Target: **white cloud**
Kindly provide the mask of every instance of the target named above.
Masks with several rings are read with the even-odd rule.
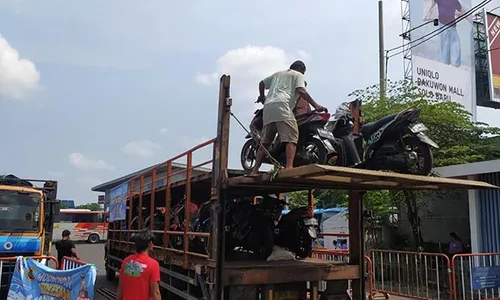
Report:
[[[29,91],[39,87],[40,74],[36,68],[35,64],[29,60],[20,58],[17,50],[12,47],[4,37],[0,34],[0,96],[15,99],[23,99]]]
[[[83,185],[90,186],[95,186],[103,182],[102,180],[96,178],[85,176],[80,177],[76,178],[76,182],[77,182]]]
[[[47,175],[53,177],[64,177],[65,175],[64,173],[56,171],[51,171],[47,172]]]
[[[120,149],[125,153],[129,155],[134,155],[142,157],[151,157],[155,155],[156,150],[161,149],[161,146],[149,140],[139,140],[135,141],[132,141],[128,142],[125,146]]]
[[[263,78],[276,72],[288,68],[293,61],[299,59],[304,60],[307,67],[307,61],[311,58],[309,54],[303,50],[299,50],[294,53],[272,46],[249,46],[230,50],[216,60],[215,71],[207,73],[196,73],[195,80],[198,84],[210,86],[218,84],[220,76],[223,74],[231,75],[231,82],[232,98],[239,99],[243,101],[233,101],[235,111],[245,113],[244,120],[251,115],[253,106],[253,101],[258,97],[258,84]]]
[[[71,153],[69,156],[69,164],[79,169],[85,170],[102,169],[108,170],[112,170],[115,168],[102,160],[95,160],[89,157],[87,157],[81,153],[78,153],[74,152],[76,153]]]
[[[166,128],[161,128],[160,130],[160,134],[164,135],[168,133],[168,129]]]

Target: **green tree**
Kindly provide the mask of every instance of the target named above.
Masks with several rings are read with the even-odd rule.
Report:
[[[102,208],[99,204],[95,203],[90,203],[86,204],[80,205],[75,208],[80,209],[90,209],[92,211],[101,211],[102,209]]]

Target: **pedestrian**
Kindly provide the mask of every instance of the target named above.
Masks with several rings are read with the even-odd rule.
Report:
[[[294,109],[300,96],[315,108],[316,111],[321,112],[326,110],[324,107],[316,103],[309,94],[306,89],[304,74],[306,70],[305,64],[301,61],[295,61],[288,70],[280,71],[273,74],[262,80],[259,84],[259,96],[257,101],[264,104],[263,111],[263,131],[262,146],[268,148],[273,141],[277,133],[281,143],[285,144],[286,158],[286,169],[293,168],[297,142],[299,138],[298,128],[294,113]],[[260,146],[257,153],[254,167],[250,175],[253,176],[257,175],[265,155],[264,149]],[[267,97],[264,95],[265,90],[269,90]]]
[[[70,231],[65,229],[62,233],[62,240],[58,241],[55,245],[57,252],[58,257],[58,261],[60,269],[63,269],[63,257],[70,257],[75,258],[79,261],[79,257],[77,254],[76,248],[74,244],[70,239]]]
[[[448,255],[451,259],[455,254],[459,254],[464,252],[464,247],[461,239],[456,232],[452,232],[448,234],[450,235],[449,236]]]
[[[159,288],[160,274],[159,262],[149,256],[153,248],[153,235],[147,230],[143,230],[135,235],[134,240],[136,249],[136,253],[128,256],[122,263],[120,272],[119,283],[116,296],[116,300],[161,300],[161,296]]]

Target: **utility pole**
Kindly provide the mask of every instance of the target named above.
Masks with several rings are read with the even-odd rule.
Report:
[[[379,0],[378,5],[378,11],[379,33],[379,74],[380,88],[379,86],[380,92],[380,99],[384,99],[386,94],[385,73],[385,51],[384,42],[383,9],[383,1]]]

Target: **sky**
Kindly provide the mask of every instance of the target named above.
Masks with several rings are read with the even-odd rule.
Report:
[[[378,83],[378,55],[377,0],[330,1],[318,0],[312,2],[288,0],[285,6],[282,1],[247,1],[207,0],[172,2],[156,0],[141,1],[113,0],[64,1],[60,0],[1,0],[0,5],[0,124],[4,129],[1,149],[1,173],[33,178],[59,180],[59,199],[74,199],[77,204],[96,202],[98,194],[90,191],[93,186],[165,160],[204,141],[215,137],[219,78],[224,73],[231,75],[233,112],[246,126],[254,113],[258,82],[267,75],[287,67],[297,58],[307,63],[308,90],[320,104],[334,110],[352,91]],[[384,0],[385,49],[401,45],[401,20],[400,0]],[[230,167],[238,168],[240,149],[244,142],[245,132],[233,119],[231,125],[230,148]],[[388,61],[388,78],[397,80],[403,77],[403,58],[397,55]],[[478,109],[478,119],[500,127],[496,110]],[[193,159],[199,163],[210,158],[211,148],[194,153]],[[491,7],[500,5],[500,0],[494,0]]]

